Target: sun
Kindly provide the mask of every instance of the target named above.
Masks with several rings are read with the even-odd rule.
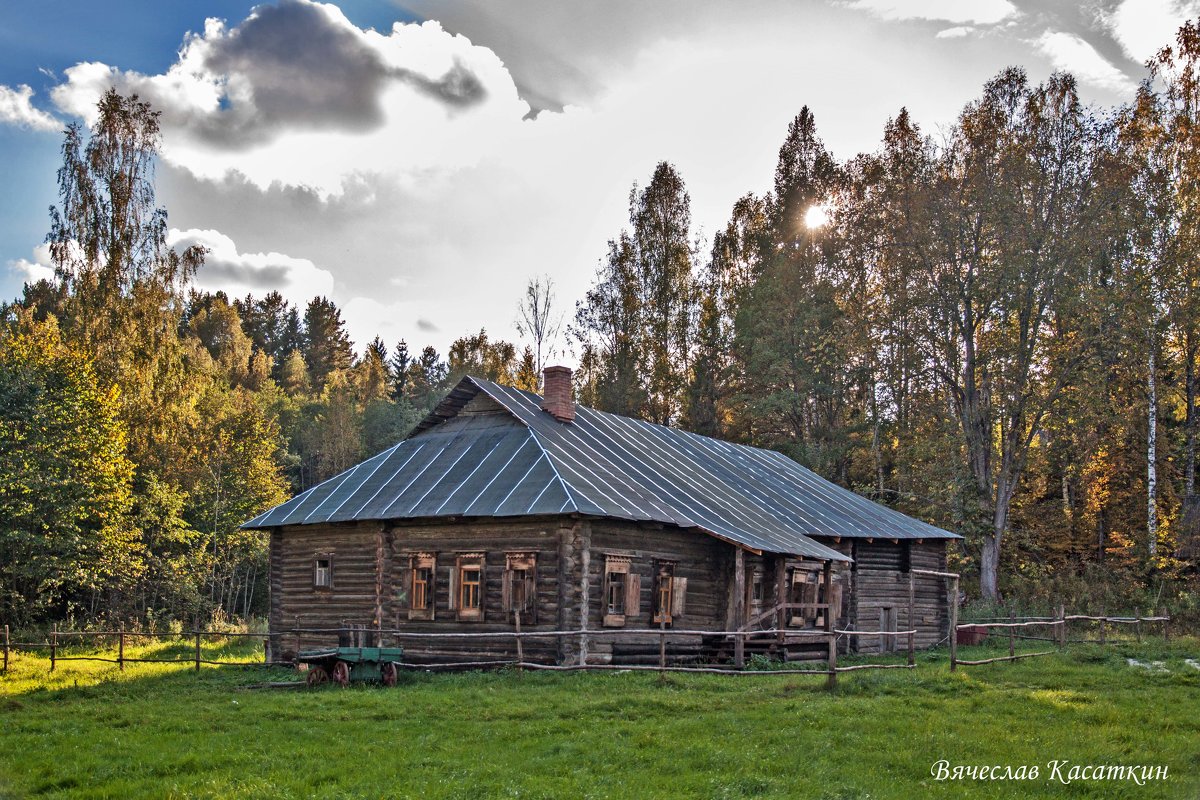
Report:
[[[827,224],[829,220],[830,207],[825,204],[815,204],[807,210],[804,217],[806,226],[811,229],[819,228]]]

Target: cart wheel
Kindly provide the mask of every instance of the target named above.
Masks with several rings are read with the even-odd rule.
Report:
[[[332,680],[342,687],[348,687],[350,680],[350,668],[348,663],[344,661],[338,661],[333,668],[332,676]]]
[[[313,688],[329,681],[329,673],[321,666],[314,665],[309,668],[306,680],[307,687]]]
[[[384,662],[381,669],[381,680],[383,685],[389,687],[394,687],[397,683],[397,668],[394,662]]]

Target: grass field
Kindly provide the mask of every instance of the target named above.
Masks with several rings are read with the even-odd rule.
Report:
[[[918,670],[846,673],[833,693],[822,689],[824,677],[785,675],[746,677],[641,673],[531,673],[405,674],[396,689],[367,686],[295,690],[253,688],[264,681],[295,679],[295,672],[280,670],[139,665],[120,673],[111,665],[65,661],[52,676],[45,659],[22,654],[0,680],[0,797],[500,798],[753,797],[792,798],[1056,797],[1200,798],[1200,671],[1184,662],[1200,657],[1200,640],[1099,647],[1076,646],[1056,656],[949,672],[945,651],[919,655]],[[1164,765],[1168,779],[1145,783],[1077,780],[1065,786],[1050,776],[1051,759],[1079,764]],[[1040,765],[1041,778],[1029,781],[935,781],[930,767],[941,758],[955,765]],[[1166,673],[1131,667],[1125,657],[1163,661]],[[213,647],[205,656],[245,660],[250,651]],[[141,651],[188,657],[189,649],[162,646]],[[963,657],[978,657],[992,651],[970,647]]]

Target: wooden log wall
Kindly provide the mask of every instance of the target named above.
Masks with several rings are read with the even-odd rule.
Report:
[[[273,532],[271,557],[272,615],[272,631],[300,628],[336,628],[346,621],[371,627],[376,605],[376,544],[381,525],[377,523],[291,525]],[[299,639],[289,634],[283,636],[280,653],[294,653],[297,647],[308,648],[337,642],[337,635],[300,634]],[[314,588],[314,563],[318,557],[330,559],[332,566],[332,588]]]
[[[675,561],[675,578],[687,580],[684,613],[675,616],[670,627],[698,630],[722,630],[727,622],[733,573],[734,547],[703,533],[660,526],[610,520],[591,521],[590,554],[587,560],[588,611],[587,628],[603,628],[603,592],[606,556],[611,555],[630,558],[630,573],[640,576],[640,597],[636,613],[626,613],[624,627],[642,629],[657,627],[653,619],[656,561]],[[632,638],[595,637],[589,644],[588,662],[593,663],[658,663],[660,639],[657,635]],[[714,658],[728,642],[722,637],[676,637],[668,639],[667,656],[674,663]],[[577,572],[573,579],[581,582],[582,573]]]
[[[846,627],[854,630],[875,631],[891,628],[895,630],[908,630],[908,598],[909,568],[945,571],[945,539],[894,542],[886,539],[843,539],[839,542],[824,542],[855,558],[854,565],[841,567],[849,588],[848,597],[844,598]],[[945,637],[948,629],[949,610],[947,589],[943,580],[932,576],[917,575],[915,583],[915,646],[919,648],[933,647]],[[890,649],[901,650],[906,642],[891,636],[894,645],[880,638],[863,635],[849,639],[849,649],[861,653],[877,653]]]
[[[523,618],[522,631],[557,629],[561,621],[559,616],[562,520],[500,521],[384,526],[375,522],[287,527],[272,533],[272,566],[271,631],[302,629],[336,629],[347,623],[375,629],[378,611],[380,628],[418,632],[481,632],[514,630],[513,615],[502,608],[502,590],[507,554],[517,552],[536,554],[536,623]],[[405,646],[406,660],[436,662],[515,658],[515,640],[509,637],[465,640],[410,640],[394,637]],[[467,552],[484,553],[482,584],[483,613],[480,621],[460,621],[450,603],[451,574],[459,554]],[[408,619],[409,554],[436,553],[433,620]],[[557,638],[527,640],[523,645],[526,658],[554,663],[561,654]],[[327,557],[332,561],[333,583],[331,590],[314,587],[314,560]],[[303,648],[337,644],[337,633],[301,634],[298,645]],[[273,634],[281,653],[296,651],[296,636]]]

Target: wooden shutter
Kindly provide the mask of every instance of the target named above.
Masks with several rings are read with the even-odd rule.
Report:
[[[429,565],[429,584],[427,588],[428,596],[428,620],[435,620],[436,616],[436,596],[437,583],[436,554],[434,554]]]
[[[525,613],[529,622],[536,624],[538,619],[537,576],[536,558],[531,556],[525,575],[525,590],[526,606]]]
[[[458,579],[459,565],[456,563],[449,567],[449,579],[448,583],[449,593],[448,609],[452,610],[457,610],[459,601],[458,594]]]
[[[640,612],[641,586],[641,575],[631,572],[626,575],[624,608],[625,614],[629,616],[637,616]]]
[[[672,617],[682,616],[685,612],[685,601],[687,585],[687,578],[675,577],[673,582]]]
[[[503,612],[514,612],[512,596],[512,585],[515,575],[515,571],[510,567],[505,569],[503,575],[501,604]]]
[[[487,593],[486,565],[482,556],[480,556],[478,561],[479,573],[479,588],[478,621],[482,621],[485,619],[488,594]]]

